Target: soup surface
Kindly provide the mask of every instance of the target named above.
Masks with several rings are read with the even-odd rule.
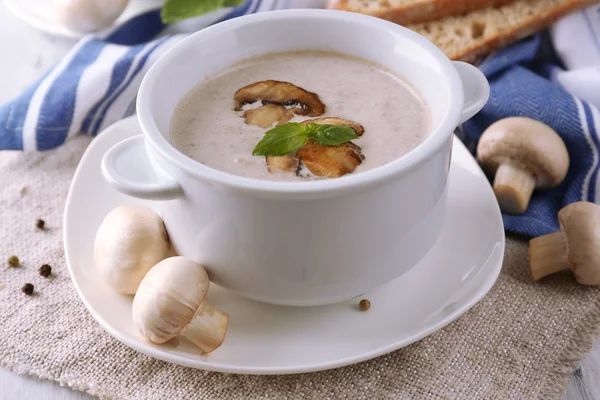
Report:
[[[243,61],[207,78],[191,90],[178,104],[171,121],[171,143],[187,156],[210,167],[239,176],[270,180],[305,180],[335,178],[343,175],[348,176],[381,166],[402,156],[423,142],[431,132],[431,120],[428,106],[402,78],[376,65],[363,60],[329,52],[303,51],[286,53],[275,53]],[[311,142],[285,158],[272,158],[252,155],[254,148],[270,129],[278,125],[303,121],[335,116],[336,120],[320,120],[316,123],[352,124],[357,134],[356,123],[365,130],[359,137],[336,148]],[[249,110],[262,112],[266,104],[272,114],[260,119],[248,117]],[[324,108],[314,107],[314,101],[320,102]]]

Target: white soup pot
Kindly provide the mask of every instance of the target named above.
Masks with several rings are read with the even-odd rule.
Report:
[[[105,178],[118,190],[130,196],[161,201],[160,208],[167,230],[178,253],[205,265],[213,282],[249,298],[280,305],[319,305],[341,301],[360,295],[396,278],[416,265],[433,246],[444,223],[448,177],[454,128],[478,112],[489,98],[489,83],[478,69],[466,63],[452,62],[427,39],[401,26],[373,17],[331,10],[286,10],[239,17],[204,29],[183,40],[159,59],[144,77],[137,99],[138,118],[143,134],[115,145],[104,157],[101,167]],[[432,133],[423,143],[402,157],[375,169],[334,179],[305,182],[287,182],[260,180],[236,176],[210,168],[187,157],[170,144],[170,123],[175,108],[184,95],[206,77],[241,60],[262,54],[306,49],[334,51],[376,62],[404,77],[428,103],[431,109]]]

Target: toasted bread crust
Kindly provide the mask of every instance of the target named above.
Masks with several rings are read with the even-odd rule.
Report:
[[[491,7],[496,7],[510,3],[512,0],[417,0],[411,3],[395,7],[381,7],[375,10],[369,10],[364,8],[354,7],[350,5],[348,0],[335,0],[329,2],[328,8],[367,14],[394,22],[401,25],[414,24],[430,21],[447,17],[460,15],[474,10]]]
[[[475,42],[458,51],[447,53],[448,57],[453,60],[457,60],[474,63],[479,59],[493,52],[503,48],[552,25],[555,21],[568,14],[575,11],[598,2],[598,0],[574,0],[569,3],[553,8],[548,9],[543,13],[523,20],[510,29],[503,31],[491,38]]]
[[[381,8],[377,10],[354,9],[349,6],[349,0],[330,1],[330,8],[363,13],[380,17],[405,25],[410,29],[426,37],[446,53],[449,58],[473,63],[495,51],[514,43],[549,26],[558,19],[572,12],[598,2],[598,0],[565,0],[561,2],[548,0],[471,0],[415,0],[415,3],[399,7]],[[488,24],[494,31],[493,35],[481,35],[481,37],[456,37],[454,42],[449,43],[447,38],[451,36],[454,29],[468,28],[475,23]],[[508,23],[505,19],[499,23],[491,18],[486,19],[484,15],[498,13],[500,17],[514,15]],[[427,6],[431,9],[427,12],[423,11]],[[506,27],[499,26],[503,21]],[[537,11],[528,13],[532,8]],[[393,16],[399,14],[398,18]]]

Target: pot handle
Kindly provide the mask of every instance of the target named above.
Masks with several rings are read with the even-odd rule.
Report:
[[[453,61],[453,64],[462,80],[464,93],[464,104],[460,120],[461,125],[476,114],[484,107],[488,100],[490,95],[490,87],[487,79],[483,73],[476,67],[465,62]]]
[[[127,195],[148,200],[167,200],[177,198],[183,193],[180,185],[162,171],[153,166],[147,155],[144,135],[140,134],[122,141],[113,146],[103,157],[101,163],[101,171],[106,181],[118,191]]]

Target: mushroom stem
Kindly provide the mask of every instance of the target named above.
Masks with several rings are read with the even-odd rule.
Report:
[[[561,231],[542,236],[531,240],[529,244],[529,257],[531,274],[533,279],[537,281],[544,277],[570,268],[568,258],[568,251],[566,235]]]
[[[496,173],[493,186],[494,191],[501,209],[505,212],[512,214],[522,214],[527,210],[530,199],[536,184],[535,177],[530,173],[523,169],[513,165],[507,164],[501,164]]]
[[[229,316],[225,313],[216,309],[211,305],[205,301],[196,315],[181,333],[184,336],[205,353],[210,353],[219,347],[224,341],[227,330]]]

